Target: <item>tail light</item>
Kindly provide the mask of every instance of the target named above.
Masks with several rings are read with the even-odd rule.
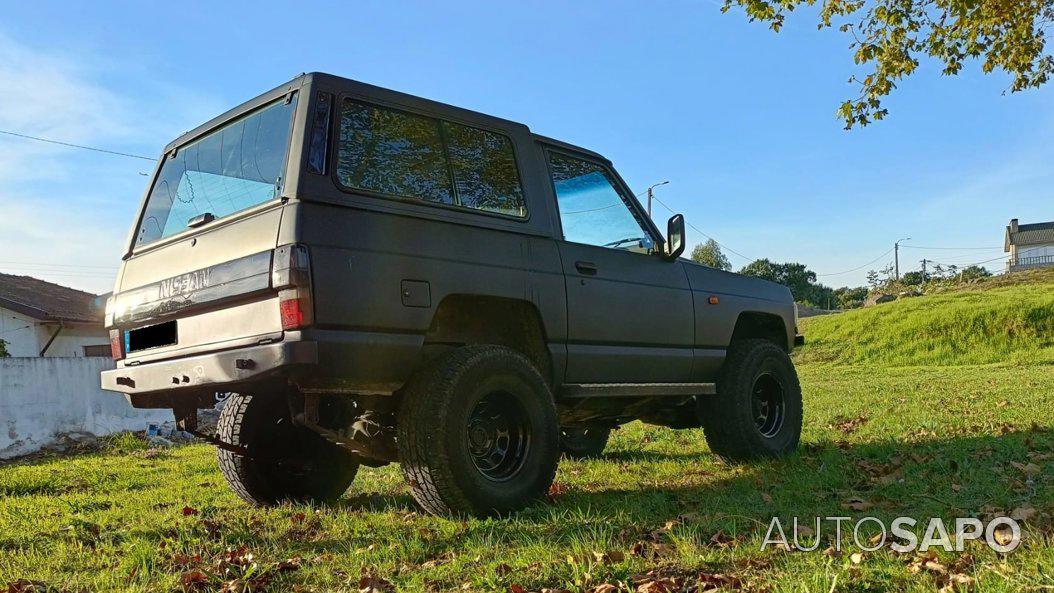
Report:
[[[112,358],[116,361],[124,359],[124,346],[122,338],[122,332],[117,329],[111,329],[109,333]]]
[[[310,258],[306,246],[293,244],[279,247],[274,252],[271,275],[272,287],[279,290],[279,307],[283,331],[298,329],[313,324],[313,302],[311,290]]]

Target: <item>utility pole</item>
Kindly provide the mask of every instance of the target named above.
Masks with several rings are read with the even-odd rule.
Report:
[[[921,265],[922,281],[925,282],[927,281],[927,262],[932,262],[932,260],[924,259],[921,260]]]
[[[911,240],[909,236],[908,238],[900,239],[896,241],[894,245],[895,259],[895,280],[899,282],[900,278],[899,269],[899,244],[904,241]]]
[[[650,219],[652,217],[653,190],[656,187],[670,183],[668,180],[661,182],[657,183],[647,188],[647,213]]]

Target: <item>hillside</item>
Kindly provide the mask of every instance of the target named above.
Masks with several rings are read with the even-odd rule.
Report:
[[[806,337],[806,345],[795,354],[798,363],[873,364],[895,366],[985,364],[993,363],[1034,364],[1054,364],[1054,270],[997,277],[959,287],[945,287],[943,291],[834,315],[801,320],[801,330]]]

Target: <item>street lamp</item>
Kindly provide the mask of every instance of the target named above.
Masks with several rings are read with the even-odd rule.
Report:
[[[899,265],[899,245],[901,242],[911,240],[909,236],[908,238],[905,238],[897,240],[894,245],[895,259],[895,277],[896,281],[900,282]]]
[[[652,216],[653,188],[664,185],[670,182],[667,180],[654,184],[647,188],[647,213],[650,219]]]

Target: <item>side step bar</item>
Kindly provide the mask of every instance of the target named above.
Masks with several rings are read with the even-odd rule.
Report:
[[[672,396],[716,395],[716,383],[606,383],[604,384],[565,384],[561,387],[560,396],[571,398],[606,397]]]

